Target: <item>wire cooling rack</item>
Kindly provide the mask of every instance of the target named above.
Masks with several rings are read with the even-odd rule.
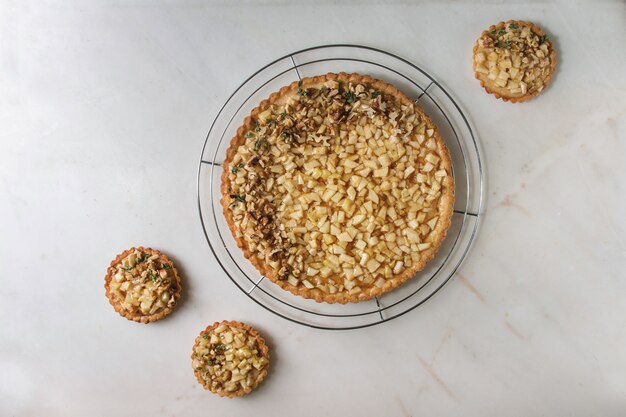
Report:
[[[356,329],[383,323],[400,316],[421,305],[439,291],[451,278],[467,256],[478,230],[483,200],[483,168],[479,147],[467,117],[450,93],[435,78],[418,66],[393,54],[366,46],[341,44],[317,46],[292,53],[274,61],[260,69],[240,85],[221,108],[211,126],[203,147],[198,170],[198,205],[202,226],[209,245],[219,264],[227,275],[240,290],[259,305],[285,319],[314,328],[334,330]],[[346,305],[319,303],[293,295],[259,274],[237,247],[222,213],[220,202],[220,180],[225,152],[242,121],[258,103],[283,86],[300,79],[329,72],[353,72],[366,74],[393,84],[418,103],[437,125],[451,153],[456,199],[452,222],[446,238],[434,259],[429,262],[424,270],[400,287],[373,300]],[[222,274],[216,274],[216,279],[221,279]]]

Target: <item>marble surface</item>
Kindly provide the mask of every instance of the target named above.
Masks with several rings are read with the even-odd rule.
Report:
[[[144,1],[17,2],[0,1],[0,366],[0,416],[199,416],[203,415],[400,416],[620,416],[626,414],[626,279],[626,163],[626,6],[625,2],[563,3],[520,2],[442,3],[324,1],[314,7],[305,2],[268,1],[263,3]],[[321,43],[358,43],[386,49],[425,66],[451,89],[469,112],[482,144],[487,170],[487,197],[484,221],[471,256],[444,290],[417,310],[381,326],[349,332],[316,331],[287,322],[252,303],[222,274],[203,237],[196,207],[196,169],[201,146],[213,117],[234,88],[257,68],[289,52]],[[559,69],[552,86],[539,98],[522,106],[503,103],[484,93],[473,78],[470,65],[472,43],[484,27],[507,18],[529,19],[543,25],[559,49]],[[194,337],[208,323],[224,318],[246,320],[267,335],[274,357],[269,379],[250,397],[229,401],[204,392],[194,379],[189,357]],[[117,252],[138,243],[166,250],[179,263],[186,282],[184,301],[169,319],[141,326],[118,317],[105,299],[102,284],[107,263]]]

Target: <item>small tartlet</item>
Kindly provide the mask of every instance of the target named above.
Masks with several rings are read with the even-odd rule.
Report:
[[[556,68],[557,60],[554,46],[542,29],[530,22],[518,20],[510,20],[493,25],[483,32],[477,40],[473,49],[473,66],[475,77],[486,91],[498,98],[513,103],[525,102],[535,97],[543,91],[550,83]]]
[[[256,330],[250,326],[236,321],[223,321],[214,323],[201,332],[195,341],[191,356],[193,370],[197,380],[204,388],[222,397],[234,398],[244,396],[256,388],[267,376],[269,365],[269,350],[264,340]]]
[[[172,261],[165,255],[159,251],[151,248],[133,247],[117,255],[108,268],[105,278],[105,293],[110,303],[119,314],[129,320],[141,323],[149,323],[162,319],[171,313],[180,297],[181,289],[181,279]]]

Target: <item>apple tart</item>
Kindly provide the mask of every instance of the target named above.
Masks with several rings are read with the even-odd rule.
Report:
[[[119,314],[130,320],[143,323],[147,323],[159,320],[170,314],[180,296],[181,288],[181,282],[177,270],[172,262],[166,255],[155,249],[140,247],[134,247],[121,253],[111,262],[105,277],[105,293],[110,303]]]
[[[234,321],[221,321],[209,326],[196,338],[191,357],[194,373],[199,383],[206,389],[223,397],[235,398],[248,394],[262,382],[267,375],[269,366],[269,350],[264,340],[255,329],[242,323]]]
[[[556,65],[556,54],[552,43],[542,29],[531,23],[523,21],[511,20],[492,26],[481,34],[474,47],[473,64],[475,76],[487,92],[505,101],[516,102],[523,102],[532,99],[544,90],[550,82],[554,73]]]
[[[245,120],[227,150],[221,181],[221,201],[225,217],[238,246],[262,275],[292,293],[321,302],[357,302],[373,298],[397,287],[411,278],[433,258],[446,235],[453,211],[454,183],[449,152],[435,124],[414,101],[390,84],[365,75],[328,73],[289,84],[260,103]]]

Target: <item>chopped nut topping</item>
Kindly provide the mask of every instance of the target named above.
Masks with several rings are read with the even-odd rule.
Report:
[[[158,313],[167,308],[172,308],[176,301],[175,297],[177,284],[172,273],[172,265],[157,254],[153,254],[136,249],[115,265],[115,273],[108,284],[109,292],[114,300],[118,301],[121,308],[134,314],[151,315]]]
[[[218,323],[204,331],[196,340],[192,356],[192,366],[199,380],[205,387],[213,392],[229,396],[242,395],[252,390],[264,377],[269,364],[267,349],[260,337],[247,326],[232,322]]]
[[[489,31],[485,31],[478,40],[474,56],[474,69],[479,77],[506,91],[512,97],[519,97],[527,95],[534,95],[542,91],[552,74],[552,64],[551,60],[552,44],[545,35],[538,35],[531,30],[532,25],[519,22],[499,25]]]
[[[243,240],[252,254],[275,271],[279,279],[294,287],[315,288],[327,294],[343,293],[358,294],[368,288],[382,288],[388,280],[415,266],[434,237],[430,234],[437,226],[439,211],[438,205],[445,187],[453,187],[448,166],[443,164],[433,125],[416,110],[414,104],[406,105],[390,94],[382,93],[371,86],[343,81],[328,80],[308,88],[300,87],[298,92],[260,112],[255,119],[255,125],[244,134],[245,142],[238,147],[229,165],[228,180],[229,209],[232,215],[235,236]]]

